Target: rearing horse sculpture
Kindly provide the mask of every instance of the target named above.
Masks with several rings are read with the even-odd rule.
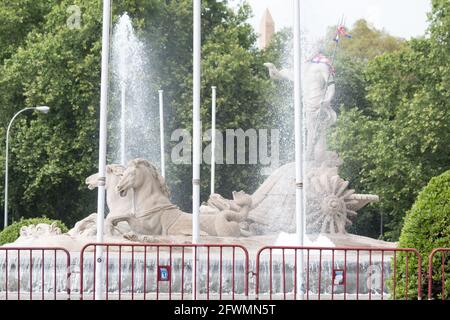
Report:
[[[126,197],[121,197],[116,190],[116,186],[126,168],[124,166],[117,164],[106,165],[106,180],[105,184],[106,194],[106,200],[109,211],[105,221],[105,234],[110,236],[123,234],[130,231],[127,225],[122,224],[118,227],[111,224],[111,220],[115,217],[121,215],[125,212],[131,212],[132,208],[132,200],[131,193]],[[96,214],[94,213],[77,223],[70,233],[75,234],[95,235],[96,231]],[[90,190],[92,190],[98,187],[98,172],[86,178],[85,182]]]
[[[134,189],[135,214],[127,213],[120,216],[115,216],[111,221],[113,226],[119,222],[126,221],[129,225],[133,233],[140,235],[192,235],[192,215],[181,211],[178,207],[170,202],[169,197],[169,191],[162,176],[158,172],[156,168],[148,161],[144,159],[136,159],[130,161],[128,165],[116,187],[117,192],[123,197],[127,196],[129,190]],[[251,197],[240,193],[234,193],[241,208],[239,212],[226,210],[213,215],[200,215],[200,229],[202,235],[221,236],[229,236],[238,237],[244,235],[238,223],[245,220],[251,207]]]

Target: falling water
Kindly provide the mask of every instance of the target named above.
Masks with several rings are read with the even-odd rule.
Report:
[[[159,137],[158,133],[159,123],[157,108],[155,101],[155,91],[152,87],[151,69],[148,55],[149,49],[138,37],[133,27],[130,17],[125,13],[119,19],[113,30],[111,70],[113,75],[112,82],[110,131],[110,160],[116,163],[126,164],[128,160],[139,157],[148,159],[155,164],[159,164]]]

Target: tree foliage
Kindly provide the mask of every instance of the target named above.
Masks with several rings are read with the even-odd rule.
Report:
[[[380,55],[398,50],[402,47],[404,40],[393,36],[387,33],[386,31],[377,29],[371,25],[364,19],[361,19],[356,21],[348,32],[352,36],[352,40],[347,40],[341,36],[341,39],[339,45],[339,55],[343,55],[351,57],[355,60],[366,62]],[[327,40],[335,38],[337,27],[333,27],[328,30]],[[328,50],[332,50],[332,45],[328,44]]]
[[[364,73],[366,92],[364,107],[357,106],[341,108],[336,129],[332,134],[333,144],[343,160],[342,176],[352,178],[352,186],[359,191],[372,193],[380,195],[379,210],[385,214],[388,239],[398,239],[405,213],[411,206],[419,191],[424,187],[431,177],[439,175],[450,167],[448,143],[450,139],[450,124],[448,79],[450,72],[448,27],[450,2],[446,1],[433,1],[433,10],[430,16],[429,39],[411,39],[398,50],[378,56],[369,61]]]
[[[50,2],[11,0],[0,5],[0,14],[9,17],[17,5],[22,8],[15,20],[7,20],[8,25],[1,24],[0,28],[11,30],[8,39],[2,32],[0,57],[5,58],[0,71],[0,118],[4,129],[14,113],[25,107],[41,104],[49,105],[52,109],[48,115],[23,114],[16,121],[11,132],[10,161],[10,210],[12,219],[42,215],[62,220],[70,226],[96,209],[96,193],[86,189],[84,179],[97,170],[101,32],[102,2],[85,0]],[[239,10],[231,10],[225,1],[219,2],[211,0],[202,2],[203,71],[201,111],[205,129],[209,128],[210,110],[210,86],[218,86],[218,121],[220,129],[257,128],[266,124],[265,88],[272,86],[264,66],[263,53],[255,49],[256,35],[246,21],[251,12],[247,5],[242,5]],[[192,105],[192,2],[188,0],[174,1],[150,1],[129,0],[113,3],[113,22],[126,11],[131,17],[139,35],[149,45],[152,64],[153,80],[148,86],[156,93],[158,88],[165,89],[167,133],[179,128],[191,129]],[[218,167],[217,190],[228,196],[234,187],[249,190],[257,185],[258,169],[255,165],[228,166]],[[167,179],[174,194],[179,196],[172,200],[185,210],[190,211],[191,166],[169,163]],[[81,9],[81,29],[68,28],[67,22],[72,4]],[[204,179],[202,187],[203,199],[209,194],[208,179]],[[209,176],[209,166],[202,165],[202,176]]]
[[[9,57],[24,43],[29,32],[42,28],[45,16],[51,9],[51,0],[42,0],[38,1],[32,0],[3,0],[0,4],[0,62]]]
[[[422,271],[428,272],[428,257],[434,248],[445,248],[450,247],[450,170],[437,177],[432,178],[426,187],[421,191],[412,207],[408,212],[406,216],[404,225],[401,232],[399,246],[403,248],[416,248],[422,256]],[[433,266],[433,282],[432,289],[434,298],[441,298],[440,294],[442,290],[441,255],[436,253]],[[408,291],[412,293],[417,292],[417,257],[410,257],[409,261],[408,272],[411,278],[409,280]],[[404,292],[406,284],[406,265],[405,256],[398,261],[398,278],[396,282],[399,294]],[[447,280],[444,292],[446,300],[450,295],[450,287]],[[422,280],[425,289],[427,282],[423,278]],[[450,262],[446,261],[446,270]],[[446,278],[449,276],[447,271]]]
[[[334,64],[336,71],[335,81],[336,85],[336,92],[333,104],[339,115],[338,131],[330,138],[330,144],[333,148],[338,138],[341,144],[338,150],[339,154],[345,158],[344,166],[340,169],[341,176],[349,180],[351,184],[350,186],[360,192],[371,192],[368,188],[358,181],[360,175],[359,168],[360,162],[359,158],[361,150],[357,149],[353,150],[354,145],[358,142],[359,137],[367,135],[372,129],[365,126],[364,119],[354,127],[355,131],[351,136],[345,129],[351,122],[348,123],[345,117],[346,112],[355,107],[370,116],[372,108],[370,102],[367,98],[368,91],[368,85],[365,73],[368,62],[374,59],[378,56],[399,50],[404,46],[404,40],[391,36],[383,30],[379,30],[372,26],[365,20],[361,19],[355,22],[353,26],[348,31],[352,38],[341,37],[337,49],[335,42],[330,40],[335,38],[337,26],[330,27],[326,38],[327,42],[326,49],[328,56],[333,56],[334,49],[336,50]],[[377,238],[380,234],[380,211],[378,205],[371,205],[360,210],[349,230],[350,232]]]

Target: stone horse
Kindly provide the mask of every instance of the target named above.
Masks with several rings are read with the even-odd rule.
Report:
[[[124,214],[122,213],[132,211],[132,193],[125,197],[121,197],[116,191],[116,187],[122,175],[126,168],[124,166],[117,164],[106,165],[106,180],[105,184],[106,196],[106,200],[109,212],[105,220],[105,234],[110,236],[123,234],[129,232],[130,230],[127,224],[123,223],[122,224],[113,226],[110,221],[115,217]],[[92,236],[96,234],[96,219],[97,214],[93,213],[86,218],[78,222],[73,229],[68,232],[72,235],[78,234],[81,235]],[[92,190],[98,187],[98,172],[86,178],[85,182],[90,190]]]
[[[129,161],[128,165],[116,187],[117,192],[124,198],[132,188],[134,192],[135,214],[128,213],[112,218],[111,222],[113,226],[119,222],[126,221],[129,225],[132,231],[126,238],[135,240],[138,236],[155,235],[192,235],[192,215],[181,211],[178,207],[170,202],[169,197],[169,191],[162,176],[158,172],[156,168],[148,161],[144,159],[137,159]],[[235,193],[238,199],[237,203],[242,206],[240,211],[227,210],[211,215],[200,215],[200,235],[206,235],[224,237],[238,237],[244,235],[238,223],[246,219],[251,206],[251,197]]]

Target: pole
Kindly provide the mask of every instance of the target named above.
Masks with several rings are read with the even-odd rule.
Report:
[[[200,25],[201,17],[201,0],[193,0],[194,4],[194,28],[193,37],[194,41],[193,46],[193,243],[198,243],[199,237],[199,223],[198,219],[200,200],[200,163],[201,147],[200,124],[200,110],[201,68],[201,23]]]
[[[163,90],[159,90],[159,106],[160,126],[160,143],[161,163],[161,174],[164,178],[165,176],[165,160],[164,131],[164,123],[163,102]]]
[[[212,110],[211,141],[211,189],[210,193],[211,195],[215,193],[215,156],[216,134],[216,87],[212,85]]]
[[[98,188],[97,211],[97,234],[96,239],[97,243],[103,243],[103,231],[105,204],[106,160],[107,134],[107,107],[108,101],[109,59],[110,31],[111,9],[111,0],[103,0],[103,20],[102,43],[101,87],[100,108],[100,122],[99,145],[99,169]],[[104,285],[103,278],[103,250],[102,246],[95,247],[97,251],[96,270],[96,285],[95,300],[101,300],[103,295],[102,290]]]
[[[301,68],[300,33],[300,11],[299,0],[294,0],[294,11],[295,17],[294,24],[294,94],[295,128],[295,151],[296,173],[296,221],[298,241],[298,246],[303,246],[304,236],[304,225],[303,221],[304,216],[302,199],[303,200],[303,152],[303,117],[301,95]]]
[[[121,120],[120,141],[120,158],[121,164],[125,166],[126,164],[126,154],[125,149],[126,151],[125,140],[126,140],[125,133],[126,123],[125,119],[126,105],[126,84],[124,83],[122,84],[121,97]]]
[[[298,247],[304,246],[305,225],[304,178],[303,170],[304,162],[303,119],[301,84],[301,61],[300,16],[300,0],[294,0],[294,100],[295,134],[295,142],[296,194],[296,226]],[[300,249],[300,268],[298,268],[298,289],[301,293],[303,280],[302,278],[303,268],[303,253]]]
[[[201,69],[201,0],[193,0],[193,194],[192,199],[193,203],[192,236],[192,243],[196,245],[199,241],[199,218],[200,196],[200,157],[201,153],[200,112]],[[192,280],[193,299],[196,299],[197,287],[196,273],[197,269],[197,260],[196,249],[194,246],[193,259],[193,282]]]
[[[28,107],[17,112],[10,121],[10,122],[7,128],[6,138],[5,169],[5,176],[4,197],[4,227],[5,229],[8,225],[8,176],[9,156],[9,135],[11,127],[14,121],[17,117],[18,115],[27,110],[34,109],[36,108]]]

